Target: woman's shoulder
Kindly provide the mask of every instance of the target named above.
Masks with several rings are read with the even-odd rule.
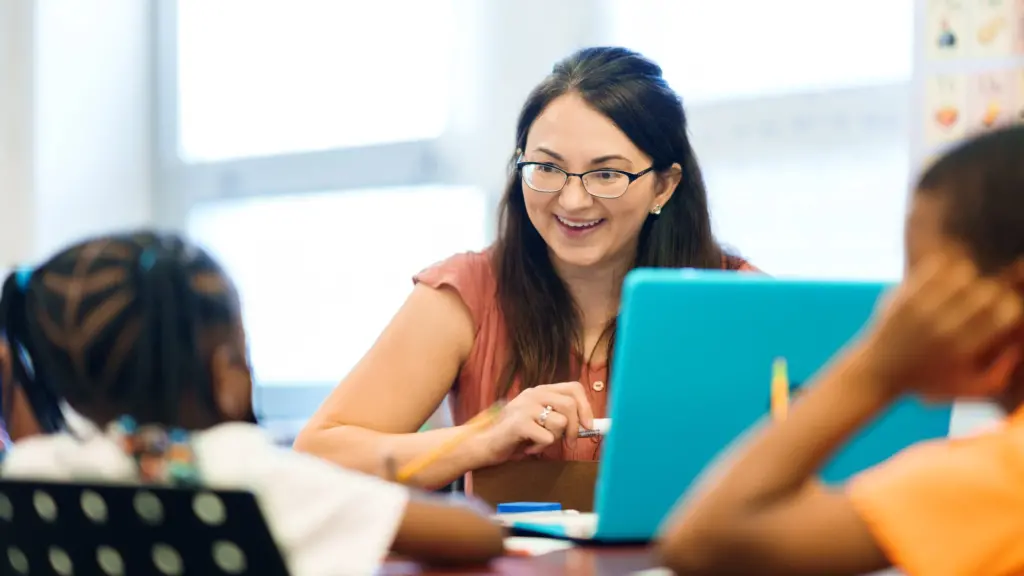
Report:
[[[494,276],[493,257],[493,250],[489,248],[479,251],[468,251],[457,253],[433,264],[424,269],[414,277],[417,282],[425,282],[428,277],[450,275],[479,275],[488,276],[493,280]]]
[[[748,272],[759,273],[763,274],[764,272],[752,264],[747,260],[737,255],[725,253],[722,254],[722,269],[730,271]]]
[[[495,304],[497,285],[493,262],[493,253],[491,249],[480,251],[471,251],[459,253],[449,257],[426,268],[414,276],[414,283],[427,285],[435,289],[447,288],[455,291],[467,306],[478,324],[488,308]]]

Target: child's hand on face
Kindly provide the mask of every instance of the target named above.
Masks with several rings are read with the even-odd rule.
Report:
[[[967,259],[936,255],[923,262],[889,297],[876,314],[873,326],[862,343],[861,354],[875,380],[890,394],[916,392],[928,397],[947,398],[958,396],[988,396],[999,391],[1006,383],[1021,358],[1021,343],[1018,338],[1024,313],[1020,295],[1010,286],[994,278],[982,277],[975,266]]]

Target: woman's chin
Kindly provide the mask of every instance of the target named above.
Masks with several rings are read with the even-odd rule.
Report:
[[[608,251],[598,246],[554,246],[550,251],[555,262],[564,266],[572,268],[596,268],[601,266],[610,260]]]

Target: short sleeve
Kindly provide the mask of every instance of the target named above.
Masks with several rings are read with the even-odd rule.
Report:
[[[204,481],[212,486],[245,487],[254,492],[266,517],[272,533],[286,558],[291,573],[307,575],[373,574],[386,557],[403,518],[410,494],[405,487],[334,465],[314,457],[275,446],[255,427],[229,423],[207,433],[196,445],[200,468]]]
[[[490,252],[466,252],[451,257],[425,269],[413,277],[414,283],[426,285],[436,289],[445,287],[455,290],[469,310],[478,330],[482,323],[486,308],[495,302],[497,285],[491,260]]]
[[[5,478],[27,478],[60,481],[86,480],[105,481],[129,481],[137,478],[137,468],[129,457],[114,443],[101,434],[81,440],[65,432],[46,435],[37,435],[15,442],[4,457],[2,473]]]
[[[893,564],[910,576],[965,576],[977,574],[1024,574],[1024,486],[1021,482],[1021,453],[1011,454],[1016,461],[1009,461],[1005,443],[995,434],[983,438],[935,442],[911,448],[887,462],[856,477],[848,486],[848,494],[855,508]]]
[[[746,260],[733,254],[723,253],[722,256],[722,270],[728,271],[747,272],[764,274],[763,272]]]

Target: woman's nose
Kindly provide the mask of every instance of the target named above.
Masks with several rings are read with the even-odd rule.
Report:
[[[576,176],[570,176],[559,195],[559,203],[561,207],[568,211],[578,211],[587,208],[593,204],[593,197],[586,190],[580,177]]]

